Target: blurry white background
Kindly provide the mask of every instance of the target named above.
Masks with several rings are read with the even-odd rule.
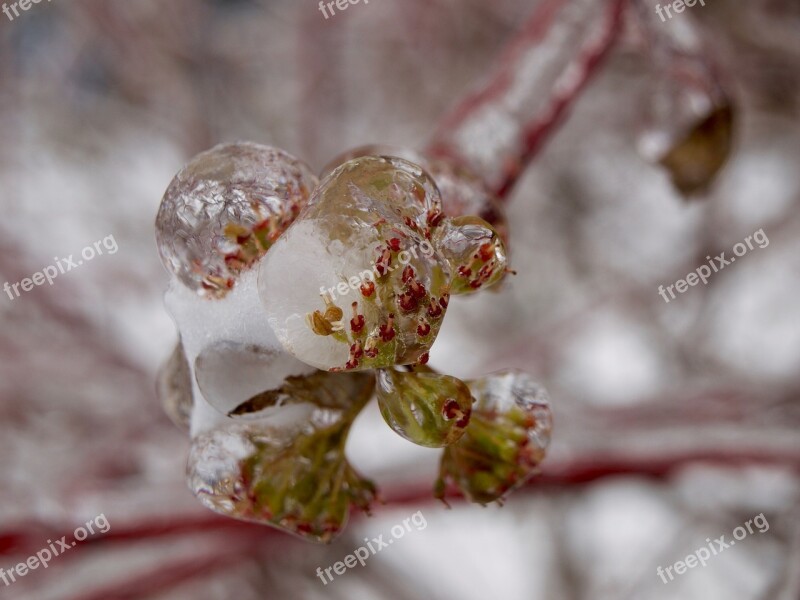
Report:
[[[557,424],[543,475],[499,508],[454,503],[449,511],[431,498],[438,453],[413,447],[385,428],[374,405],[360,417],[348,450],[354,464],[379,483],[389,501],[372,518],[354,517],[346,534],[328,548],[304,544],[276,531],[220,519],[196,503],[183,482],[188,439],[166,419],[154,395],[155,370],[171,351],[177,334],[161,302],[167,279],[156,253],[152,222],[168,181],[192,155],[222,141],[246,139],[282,147],[318,169],[339,152],[369,142],[421,148],[440,117],[489,66],[534,4],[520,0],[373,0],[325,20],[312,0],[59,0],[36,5],[12,22],[0,16],[0,282],[15,282],[111,233],[120,248],[15,299],[0,298],[0,566],[8,568],[102,512],[112,529],[0,591],[0,597],[25,599],[192,598],[502,599],[591,600],[648,598],[794,600],[800,597],[800,210],[800,50],[798,5],[788,0],[718,1],[680,17],[700,20],[731,82],[739,110],[735,153],[707,196],[687,202],[674,191],[665,173],[636,154],[636,142],[651,82],[647,62],[632,44],[621,44],[508,200],[514,278],[498,293],[453,302],[431,360],[457,377],[517,366],[534,374],[550,390]],[[667,305],[656,292],[762,227],[771,242]],[[324,587],[315,568],[325,568],[419,509],[429,524]],[[665,586],[655,572],[763,512],[771,526]]]

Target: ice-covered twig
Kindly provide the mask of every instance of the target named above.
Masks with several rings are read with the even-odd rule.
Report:
[[[427,149],[430,155],[447,157],[469,168],[482,178],[486,186],[500,196],[507,195],[525,167],[541,148],[544,141],[557,127],[598,69],[619,35],[627,0],[546,0],[537,9],[504,53],[494,70],[480,87],[464,99],[442,120]]]

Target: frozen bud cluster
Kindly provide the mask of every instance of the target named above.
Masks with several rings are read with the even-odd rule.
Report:
[[[158,374],[158,393],[171,419],[192,436],[187,469],[189,487],[206,506],[224,515],[274,526],[310,541],[329,542],[342,530],[353,507],[367,511],[377,495],[375,487],[350,466],[344,451],[352,421],[374,395],[387,425],[404,438],[425,447],[445,448],[438,494],[451,482],[478,503],[496,499],[525,480],[544,455],[550,417],[542,391],[522,375],[508,373],[468,384],[425,366],[453,294],[471,294],[496,284],[508,270],[504,243],[505,219],[477,181],[444,162],[414,155],[426,168],[403,157],[359,155],[330,170],[319,183],[302,162],[278,149],[247,143],[222,145],[196,156],[172,181],[162,201],[156,222],[159,251],[172,280],[164,299],[181,335],[178,345]],[[443,193],[426,169],[436,171]]]
[[[452,219],[444,215],[438,187],[420,166],[397,157],[364,156],[350,160],[327,175],[314,192],[308,206],[261,263],[258,286],[273,329],[286,350],[300,360],[321,369],[337,371],[381,368],[414,363],[425,363],[447,309],[451,293],[466,293],[496,283],[507,270],[503,242],[489,224],[477,217]]]
[[[164,264],[184,285],[204,295],[218,298],[224,296],[234,285],[240,273],[262,256],[292,222],[306,203],[318,180],[306,165],[282,150],[251,143],[222,144],[198,155],[175,176],[163,197],[156,220],[156,234],[159,251]]]

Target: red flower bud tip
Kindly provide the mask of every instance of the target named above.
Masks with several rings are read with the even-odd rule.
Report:
[[[485,264],[480,270],[478,274],[483,280],[488,280],[491,276],[495,268],[490,264]]]
[[[443,405],[442,414],[447,420],[458,419],[456,425],[461,428],[465,427],[469,422],[469,414],[466,414],[461,410],[457,401],[453,399],[447,399]]]
[[[402,275],[402,283],[406,283],[415,277],[415,272],[413,268],[409,265],[404,268]]]
[[[429,323],[423,319],[421,319],[418,324],[417,331],[418,336],[423,337],[427,336],[431,332],[431,327]]]
[[[432,297],[428,308],[427,313],[431,318],[435,318],[439,317],[442,313],[442,308],[436,303],[434,298]]]
[[[358,313],[358,302],[354,301],[351,306],[353,317],[350,322],[351,331],[355,334],[360,333],[363,329],[365,325],[365,316]]]
[[[415,296],[411,292],[406,292],[398,297],[398,302],[399,306],[402,310],[406,312],[410,312],[416,309],[418,305],[418,302]]]
[[[485,262],[490,260],[494,255],[494,251],[493,244],[489,243],[484,243],[486,244],[481,245],[479,249],[479,253],[480,259]]]
[[[374,282],[370,281],[365,281],[360,287],[361,294],[365,297],[371,297],[375,291],[375,287]]]
[[[392,251],[397,252],[400,250],[401,246],[401,240],[397,238],[391,238],[388,243],[389,247]]]
[[[380,326],[380,336],[383,342],[387,342],[391,341],[395,336],[395,331],[393,326],[394,314],[390,313],[387,323]]]
[[[444,213],[437,209],[428,213],[427,218],[427,222],[429,226],[434,227],[438,226],[441,222],[444,217]]]
[[[376,262],[375,267],[378,272],[381,276],[385,274],[388,270],[389,265],[390,266],[392,261],[391,252],[388,248],[384,248],[381,255]]]
[[[363,329],[365,325],[365,317],[362,315],[358,315],[350,320],[350,324],[351,330],[354,334],[360,333]]]
[[[409,285],[410,291],[415,298],[420,299],[424,297],[427,292],[424,286],[416,280],[412,280]]]
[[[429,353],[425,352],[427,353],[422,354],[418,360],[418,364],[422,365],[426,364],[429,360]]]
[[[450,420],[456,417],[460,412],[458,403],[453,399],[447,399],[443,405],[442,412],[446,419]]]

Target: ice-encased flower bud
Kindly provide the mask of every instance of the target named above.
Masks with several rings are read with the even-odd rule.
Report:
[[[197,155],[175,176],[163,196],[156,220],[156,235],[159,252],[165,266],[182,284],[203,295],[213,298],[221,298],[234,286],[240,272],[260,258],[294,220],[306,203],[318,180],[306,164],[280,149],[252,143],[222,144]]]
[[[475,216],[464,216],[446,220],[434,235],[433,241],[437,248],[443,253],[453,269],[453,278],[450,288],[451,294],[458,295],[470,294],[490,287],[502,280],[506,273],[508,262],[504,243],[496,231],[482,218]]]
[[[527,374],[516,371],[507,371],[489,375],[468,384],[475,399],[470,422],[463,436],[455,443],[445,448],[440,467],[440,476],[436,486],[436,496],[443,499],[447,484],[453,484],[471,501],[483,504],[501,500],[509,492],[525,483],[534,473],[544,457],[549,443],[552,424],[550,405],[546,391]]]
[[[360,157],[343,164],[322,180],[302,214],[265,256],[259,271],[259,292],[273,330],[285,349],[304,363],[326,370],[362,370],[423,361],[437,334],[449,301],[450,264],[431,242],[432,232],[444,221],[437,186],[419,166],[402,159],[390,157]]]
[[[454,377],[431,372],[404,372],[393,369],[384,369],[377,372],[377,397],[380,411],[386,422],[397,434],[416,444],[427,447],[443,447],[453,443],[462,436],[469,422],[473,400],[469,389],[465,383]]]
[[[344,449],[347,435],[354,419],[372,395],[375,379],[369,374],[357,373],[335,374],[317,372],[309,376],[289,377],[280,388],[256,395],[231,412],[239,417],[193,438],[187,469],[190,487],[203,504],[218,513],[249,521],[268,524],[311,541],[329,542],[342,531],[352,506],[368,511],[376,493],[374,485],[356,472],[345,458]]]

